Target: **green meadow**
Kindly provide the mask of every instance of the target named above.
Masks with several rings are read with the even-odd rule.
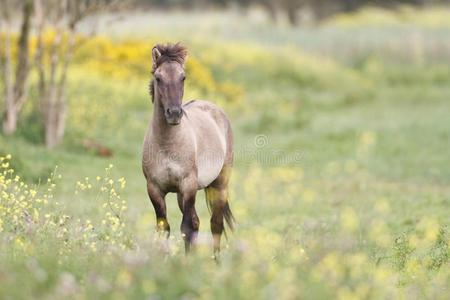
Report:
[[[80,44],[69,71],[67,128],[63,145],[48,151],[43,145],[35,73],[31,79],[30,97],[24,108],[17,134],[13,137],[0,136],[0,298],[5,299],[104,299],[446,299],[450,297],[449,246],[450,186],[450,57],[448,49],[450,41],[449,10],[391,12],[365,10],[357,14],[339,16],[317,27],[291,28],[269,26],[258,14],[247,16],[230,12],[202,15],[194,13],[133,14],[109,24],[109,16],[100,19],[100,37],[79,36]],[[153,108],[148,92],[151,64],[151,49],[155,43],[181,40],[189,49],[184,100],[205,99],[220,105],[230,118],[235,136],[235,161],[231,184],[230,206],[236,219],[235,230],[222,239],[222,251],[218,260],[213,260],[209,226],[209,214],[202,191],[198,192],[196,206],[200,219],[200,233],[196,251],[186,256],[179,228],[181,217],[174,194],[167,197],[168,218],[172,231],[167,250],[163,239],[156,234],[154,210],[146,194],[146,186],[140,165],[143,139]],[[99,157],[95,150],[82,147],[86,138],[112,150],[113,158]]]

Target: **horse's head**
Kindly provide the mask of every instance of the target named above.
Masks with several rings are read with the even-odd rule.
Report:
[[[171,125],[178,125],[181,121],[183,115],[182,106],[182,100],[184,92],[184,84],[185,78],[184,66],[187,56],[186,48],[179,43],[173,44],[168,43],[166,46],[159,44],[152,48],[152,61],[153,65],[152,72],[154,76],[150,84],[150,88],[153,102],[156,95],[163,109],[167,123]]]

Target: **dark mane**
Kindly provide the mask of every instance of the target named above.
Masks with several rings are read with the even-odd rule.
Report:
[[[177,62],[181,65],[183,65],[187,56],[187,48],[179,42],[178,42],[174,44],[170,43],[166,44],[168,45],[158,44],[152,48],[157,48],[161,55],[157,60],[152,69],[152,74],[155,72],[158,67],[164,63],[169,61],[173,61]]]
[[[181,65],[184,65],[186,59],[188,54],[187,47],[178,42],[174,44],[169,42],[167,45],[159,44],[155,45],[153,48],[157,48],[161,55],[156,61],[153,65],[151,72],[153,74],[159,66],[166,62],[173,61],[177,62]],[[151,79],[149,86],[149,91],[152,98],[152,103],[154,100],[154,79]]]
[[[151,96],[152,102],[153,104],[154,100],[154,79],[152,78],[149,84],[149,92]]]

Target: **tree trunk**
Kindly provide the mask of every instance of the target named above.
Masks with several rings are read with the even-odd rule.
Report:
[[[55,131],[56,141],[58,145],[62,142],[65,130],[66,113],[67,111],[66,103],[65,98],[64,99],[60,99],[60,100],[57,107],[56,126]]]
[[[4,64],[3,77],[4,87],[5,91],[4,108],[3,131],[5,135],[11,135],[15,130],[16,124],[17,122],[14,110],[14,100],[12,76],[12,64],[11,41],[10,30],[8,22],[5,22],[4,26],[5,28],[4,32],[3,45],[4,46],[3,55]]]
[[[62,92],[57,79],[57,71],[61,58],[59,52],[62,42],[63,33],[64,11],[66,9],[67,1],[60,1],[57,13],[57,19],[55,27],[55,34],[50,51],[50,67],[48,81],[46,80],[43,58],[42,30],[44,20],[42,3],[39,1],[35,1],[38,24],[38,43],[37,56],[39,72],[41,111],[44,121],[44,139],[46,147],[50,149],[60,144],[62,139],[61,128],[59,124],[63,119],[59,114],[66,114],[61,112],[60,107]]]
[[[45,146],[48,148],[54,148],[57,144],[56,133],[55,135],[56,129],[56,125],[55,114],[54,112],[55,108],[48,96],[43,99],[40,100],[45,102],[44,106],[43,104],[44,109],[43,113],[44,117],[44,138]]]
[[[64,135],[65,129],[65,124],[67,111],[66,98],[66,88],[67,76],[68,68],[72,59],[75,43],[75,24],[71,24],[69,28],[69,36],[67,49],[64,57],[63,62],[61,74],[58,84],[57,100],[56,105],[55,111],[56,115],[56,127],[55,129],[56,143],[59,144],[61,143]]]
[[[295,26],[298,24],[298,14],[297,16],[298,11],[295,9],[289,9],[288,7],[287,12],[287,14],[290,25]]]
[[[29,71],[29,42],[30,24],[33,7],[33,2],[30,0],[26,0],[24,3],[23,12],[22,23],[20,35],[18,42],[18,53],[14,91],[15,97],[15,107],[18,112],[21,108],[27,97],[28,92],[28,88],[27,84]]]
[[[21,108],[26,100],[28,93],[27,81],[29,72],[29,38],[30,22],[33,4],[31,0],[26,0],[23,5],[23,12],[20,36],[18,42],[18,49],[17,64],[15,72],[15,82],[13,85],[11,41],[9,22],[9,19],[5,21],[4,43],[4,70],[3,79],[5,87],[5,93],[3,127],[3,133],[6,135],[11,135],[16,131],[18,119]]]
[[[299,21],[298,17],[299,9],[305,4],[305,0],[288,0],[282,2],[284,7],[285,12],[288,18],[289,22],[291,26],[297,26]]]
[[[275,24],[278,22],[277,5],[276,0],[264,0],[262,3],[265,8],[266,8],[270,16],[270,17]]]
[[[14,108],[7,108],[9,109],[5,109],[3,121],[3,133],[6,135],[11,135],[16,131],[17,127],[18,115],[17,111],[14,110]]]
[[[63,94],[61,94],[61,98],[56,99],[53,104],[51,101],[45,101],[50,104],[46,108],[44,119],[44,138],[46,147],[50,149],[60,145],[63,139],[65,129],[66,113],[67,111],[66,106],[66,102]]]

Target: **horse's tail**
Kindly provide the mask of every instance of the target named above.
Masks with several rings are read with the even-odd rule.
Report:
[[[234,226],[235,219],[230,208],[228,201],[228,198],[227,201],[224,207],[223,212],[224,217],[227,224],[231,231],[235,230],[234,229],[233,224]]]
[[[211,214],[213,210],[222,207],[222,213],[225,220],[230,230],[233,231],[234,227],[235,219],[229,205],[228,198],[228,191],[226,191],[226,198],[221,200],[226,202],[225,203],[224,205],[218,205],[220,204],[216,202],[219,201],[219,197],[217,189],[213,187],[209,187],[205,189],[205,196],[208,209]],[[225,225],[224,227],[224,231],[225,237],[227,237],[225,229]]]

